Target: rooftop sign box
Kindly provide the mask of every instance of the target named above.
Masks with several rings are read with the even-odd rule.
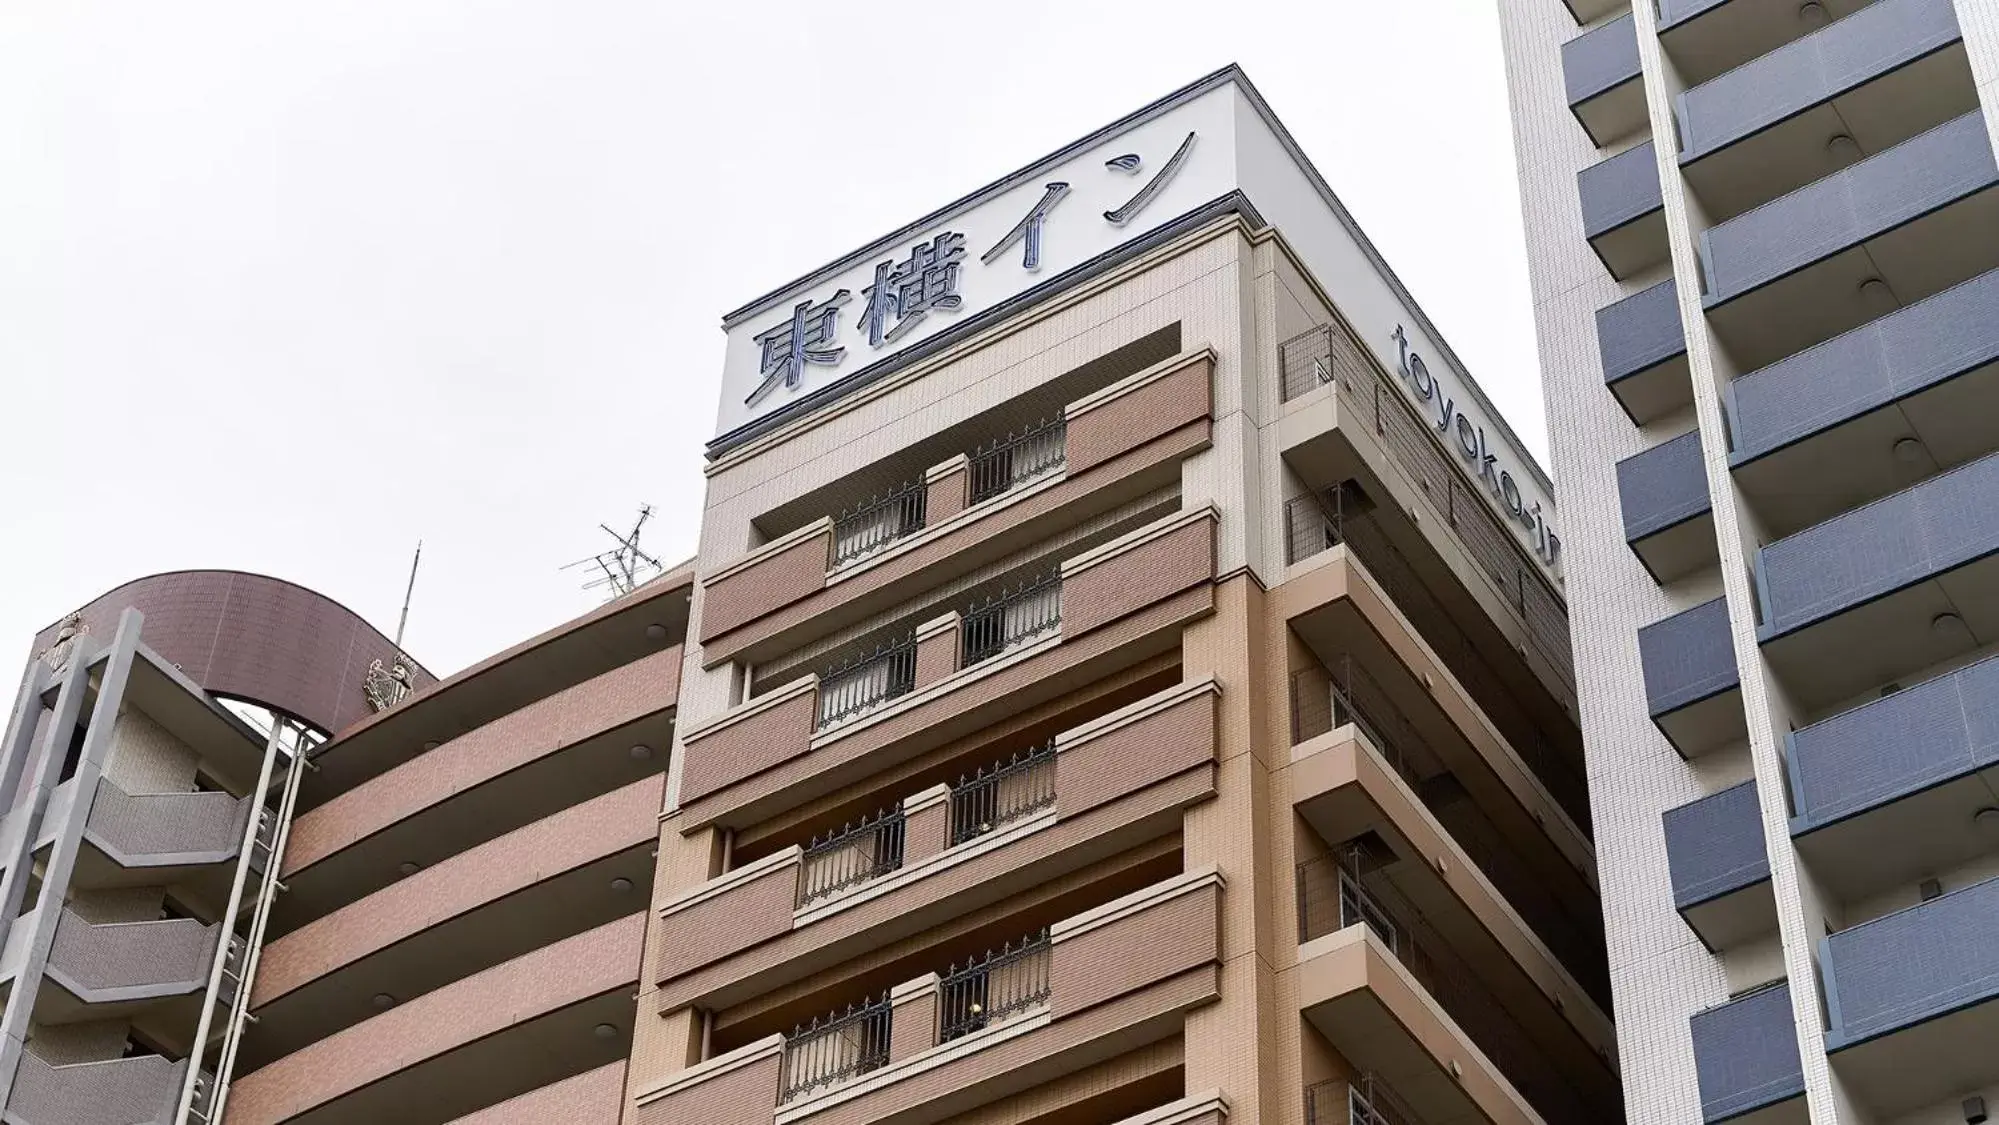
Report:
[[[1239,69],[1230,66],[729,315],[715,456],[922,357],[1034,300],[1090,277],[1190,225],[1234,209],[1277,228],[1447,446],[1471,448],[1475,479],[1531,552],[1555,569],[1552,486]]]

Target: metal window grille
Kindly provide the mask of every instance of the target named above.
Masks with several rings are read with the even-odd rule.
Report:
[[[833,526],[833,568],[838,568],[865,557],[925,527],[927,486],[923,481],[906,484],[836,517]]]
[[[1058,418],[1037,423],[1018,434],[1010,432],[1003,438],[980,448],[968,459],[969,502],[975,504],[990,499],[1061,468],[1066,462],[1066,420]]]
[[[950,793],[950,842],[953,847],[991,832],[1000,827],[1052,805],[1055,799],[1055,747],[1052,741],[961,777]]]
[[[1060,623],[1060,575],[1052,574],[1025,583],[1013,589],[1004,589],[964,614],[962,622],[962,666],[967,667],[999,655],[1007,650],[1055,629]]]
[[[798,1026],[786,1037],[783,1054],[779,1104],[787,1103],[814,1090],[829,1087],[879,1069],[888,1062],[892,1005],[888,993]]]
[[[962,967],[954,965],[941,977],[939,994],[940,1042],[947,1042],[1043,1005],[1050,995],[1049,965],[1051,944],[1046,929],[1039,933],[976,958]]]
[[[905,818],[900,806],[880,811],[813,840],[802,852],[795,904],[801,908],[899,869],[904,858]]]
[[[1309,494],[1289,501],[1285,507],[1286,562],[1293,565],[1340,543],[1340,520],[1318,496]]]
[[[1382,1080],[1370,1073],[1351,1079],[1337,1079],[1316,1084],[1306,1089],[1306,1125],[1421,1125],[1421,1121]]]
[[[884,644],[875,650],[837,665],[822,674],[819,685],[817,726],[822,729],[850,719],[909,692],[915,687],[916,641],[912,634]]]
[[[1366,924],[1389,950],[1399,955],[1404,945],[1404,934],[1394,918],[1366,888],[1360,879],[1361,853],[1356,847],[1337,859],[1313,860],[1299,866],[1296,885],[1299,898],[1300,941],[1304,942],[1359,924]]]

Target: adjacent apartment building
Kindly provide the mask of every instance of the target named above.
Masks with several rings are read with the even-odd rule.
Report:
[[[211,572],[153,577],[107,595],[38,638],[7,735],[0,1103],[18,1125],[683,1125],[1461,1125],[1598,1125],[1624,1116],[1562,574],[1576,565],[1551,485],[1241,72],[1230,67],[732,312],[697,559],[594,612],[441,682],[333,602],[275,580]]]
[[[1993,362],[1999,359],[1999,190],[1993,135],[1999,61],[1999,4],[1989,0],[1507,0],[1500,4],[1564,546],[1627,1108],[1630,1122],[1978,1123],[1999,1105],[1999,739],[1995,733],[1999,455]]]

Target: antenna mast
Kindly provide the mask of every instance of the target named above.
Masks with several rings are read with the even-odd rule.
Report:
[[[394,641],[395,647],[398,653],[402,653],[402,643],[410,608],[417,572],[421,557],[422,543],[420,538],[415,550],[405,596]]]
[[[614,600],[627,594],[664,570],[663,565],[639,546],[643,527],[654,511],[650,504],[640,504],[637,518],[630,532],[622,535],[600,522],[599,528],[619,545],[615,548],[572,563],[562,568],[590,567],[602,573],[583,584],[584,589],[603,589],[609,591],[605,600]]]

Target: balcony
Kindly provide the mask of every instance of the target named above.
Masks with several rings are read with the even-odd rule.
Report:
[[[1725,598],[1717,598],[1639,629],[1638,643],[1649,712],[1655,725],[1683,757],[1694,758],[1746,735],[1746,719],[1741,705],[1739,677]]]
[[[1648,120],[1633,17],[1627,14],[1575,37],[1561,47],[1564,82],[1569,107],[1592,140],[1601,148],[1644,127]]]
[[[1690,1026],[1704,1125],[1741,1120],[1756,1112],[1758,1125],[1801,1125],[1810,1118],[1803,1101],[1804,1085],[1789,984],[1787,980],[1746,994],[1691,1017]]]
[[[1669,253],[1654,143],[1647,141],[1578,172],[1578,184],[1585,236],[1611,275],[1622,281],[1665,261]]]
[[[1536,1102],[1515,1085],[1515,1075],[1535,1073],[1534,1060],[1521,1058],[1525,1045],[1512,1038],[1507,1015],[1447,950],[1414,932],[1367,890],[1348,880],[1328,889],[1310,912],[1300,911],[1301,941],[1296,972],[1298,1000],[1302,1016],[1349,1063],[1393,1086],[1419,1121],[1483,1122],[1525,1125],[1538,1122],[1581,1123],[1616,1119],[1615,1108],[1592,1118],[1572,1102],[1577,1092],[1535,1087],[1544,1100]],[[1301,882],[1301,905],[1311,894]]]
[[[1670,279],[1602,308],[1596,314],[1598,347],[1606,385],[1635,425],[1646,425],[1674,411],[1691,406],[1693,399],[1676,283]]]
[[[1999,243],[1989,236],[1999,225],[1999,193],[1988,191],[1999,179],[1982,114],[1971,112],[1705,231],[1701,238],[1709,320],[1740,371],[1762,367],[1999,265]]]
[[[239,1067],[246,1071],[368,1019],[379,1011],[377,997],[407,1000],[629,914],[643,903],[653,875],[649,854],[656,842],[665,778],[657,773],[441,861],[264,945],[251,999],[257,1032],[243,1047]]]
[[[662,954],[657,966],[663,1002],[723,1008],[850,958],[1081,870],[1106,851],[1179,831],[1183,809],[1214,794],[1216,684],[1207,680],[1174,686],[1057,735],[1050,745],[1006,757],[946,784],[934,785],[835,831],[744,864],[670,901],[661,908]]]
[[[1469,853],[1422,804],[1416,792],[1358,727],[1348,726],[1292,749],[1292,807],[1332,854],[1301,865],[1296,873],[1301,941],[1308,942],[1381,910],[1421,929],[1433,956],[1448,956],[1480,990],[1454,1015],[1535,1104],[1554,1102],[1615,1112],[1618,1081],[1606,1061],[1615,1048],[1611,1022],[1484,871],[1485,853]],[[1438,996],[1448,1009],[1456,1000]]]
[[[1796,815],[1790,823],[1795,842],[1818,884],[1840,901],[1859,901],[1914,882],[1931,872],[1953,869],[1992,850],[1993,835],[1978,817],[1999,802],[1999,735],[1983,714],[1999,694],[1999,659],[1988,659],[1896,692],[1792,733],[1786,749]]]
[[[1677,103],[1683,171],[1713,220],[1727,219],[1834,173],[1862,155],[1880,152],[1979,107],[1951,0],[1878,0],[1849,16],[1682,94]]]
[[[1819,955],[1827,1012],[1826,1048],[1848,1092],[1879,1115],[1897,1114],[1991,1084],[1999,1072],[1991,1047],[1999,1036],[1999,939],[1999,880],[1988,880],[1825,937]]]
[[[999,436],[835,517],[821,518],[767,543],[703,579],[702,656],[709,668],[730,660],[764,663],[826,635],[889,611],[910,597],[912,578],[931,588],[963,577],[1008,554],[1110,511],[1178,479],[1181,460],[1209,445],[1214,353],[1204,350],[1169,359],[1068,404],[1060,416],[1026,431]]]
[[[272,926],[278,936],[396,883],[406,862],[426,868],[515,830],[664,770],[672,738],[682,650],[675,644],[549,695],[423,752],[303,814],[294,820],[281,866],[287,891],[273,907]]]
[[[1786,535],[1887,495],[1921,475],[1959,465],[1999,449],[1986,419],[1999,409],[1999,270],[1993,270],[1730,383],[1723,397],[1735,446],[1731,459],[1734,477],[1772,535]]]
[[[634,989],[642,956],[644,915],[637,913],[566,939],[409,1000],[239,1077],[227,1088],[226,1119],[230,1125],[362,1125],[391,1120],[447,1121],[621,1059],[630,1047]],[[596,1033],[606,1023],[616,1034]]]
[[[1459,464],[1470,462],[1460,446],[1455,456],[1363,345],[1344,329],[1322,324],[1280,344],[1278,448],[1285,465],[1326,508],[1318,517],[1303,504],[1287,509],[1286,564],[1293,566],[1343,540],[1368,557],[1371,567],[1492,713],[1529,709],[1550,730],[1571,725],[1574,685],[1566,606],[1547,575],[1550,545],[1545,532],[1501,516],[1498,478],[1483,484]],[[1510,649],[1518,660],[1491,658]]]
[[[1344,1078],[1317,1083],[1304,1090],[1305,1125],[1424,1125],[1424,1118],[1417,1114],[1386,1080],[1377,1075],[1363,1074],[1350,1079]]]
[[[687,755],[681,788],[683,831],[716,822],[746,825],[986,727],[994,720],[1056,698],[1074,685],[1115,672],[1179,644],[1179,627],[1211,608],[1216,511],[1203,508],[1181,511],[1084,551],[993,599],[981,599],[894,638],[868,660],[803,675],[683,735]]]
[[[1866,6],[1873,0],[1821,0],[1818,13],[1806,12],[1796,0],[1658,0],[1657,30],[1664,50],[1686,87],[1694,87],[1778,49]]]
[[[1676,910],[1710,951],[1722,951],[1773,931],[1777,922],[1757,788],[1752,780],[1665,812],[1662,819]]]
[[[1999,485],[1999,454],[1991,455],[1761,548],[1755,561],[1763,620],[1760,633],[1764,654],[1800,707],[1811,711],[1972,649],[1975,637],[1993,637],[1999,625],[1999,514],[1990,501]]]
[[[777,1121],[887,1120],[928,1125],[1076,1072],[1108,1056],[1181,1034],[1185,1011],[1216,996],[1221,879],[1210,869],[1173,877],[962,963],[946,965],[881,994],[868,996],[793,1030],[704,1061],[636,1094],[635,1125],[699,1121],[713,1125],[747,1125]],[[1125,956],[1122,951],[1142,947],[1145,957]]]
[[[189,919],[120,923],[93,923],[66,909],[58,917],[47,964],[47,980],[57,988],[44,990],[37,996],[36,1017],[42,1023],[61,1023],[110,1018],[160,1000],[198,995],[205,990],[220,937],[220,927]]]
[[[30,1050],[23,1050],[6,1109],[6,1120],[24,1125],[169,1125],[176,1120],[177,1104],[187,1065],[154,1055],[63,1065],[52,1065]]]
[[[71,885],[87,888],[169,884],[236,859],[241,847],[252,800],[223,792],[127,793],[109,779],[98,780]],[[73,801],[74,780],[61,786],[52,801]]]
[[[1624,528],[1627,543],[1653,577],[1662,585],[1718,563],[1718,552],[1699,430],[1694,430],[1619,462],[1616,468]]]

